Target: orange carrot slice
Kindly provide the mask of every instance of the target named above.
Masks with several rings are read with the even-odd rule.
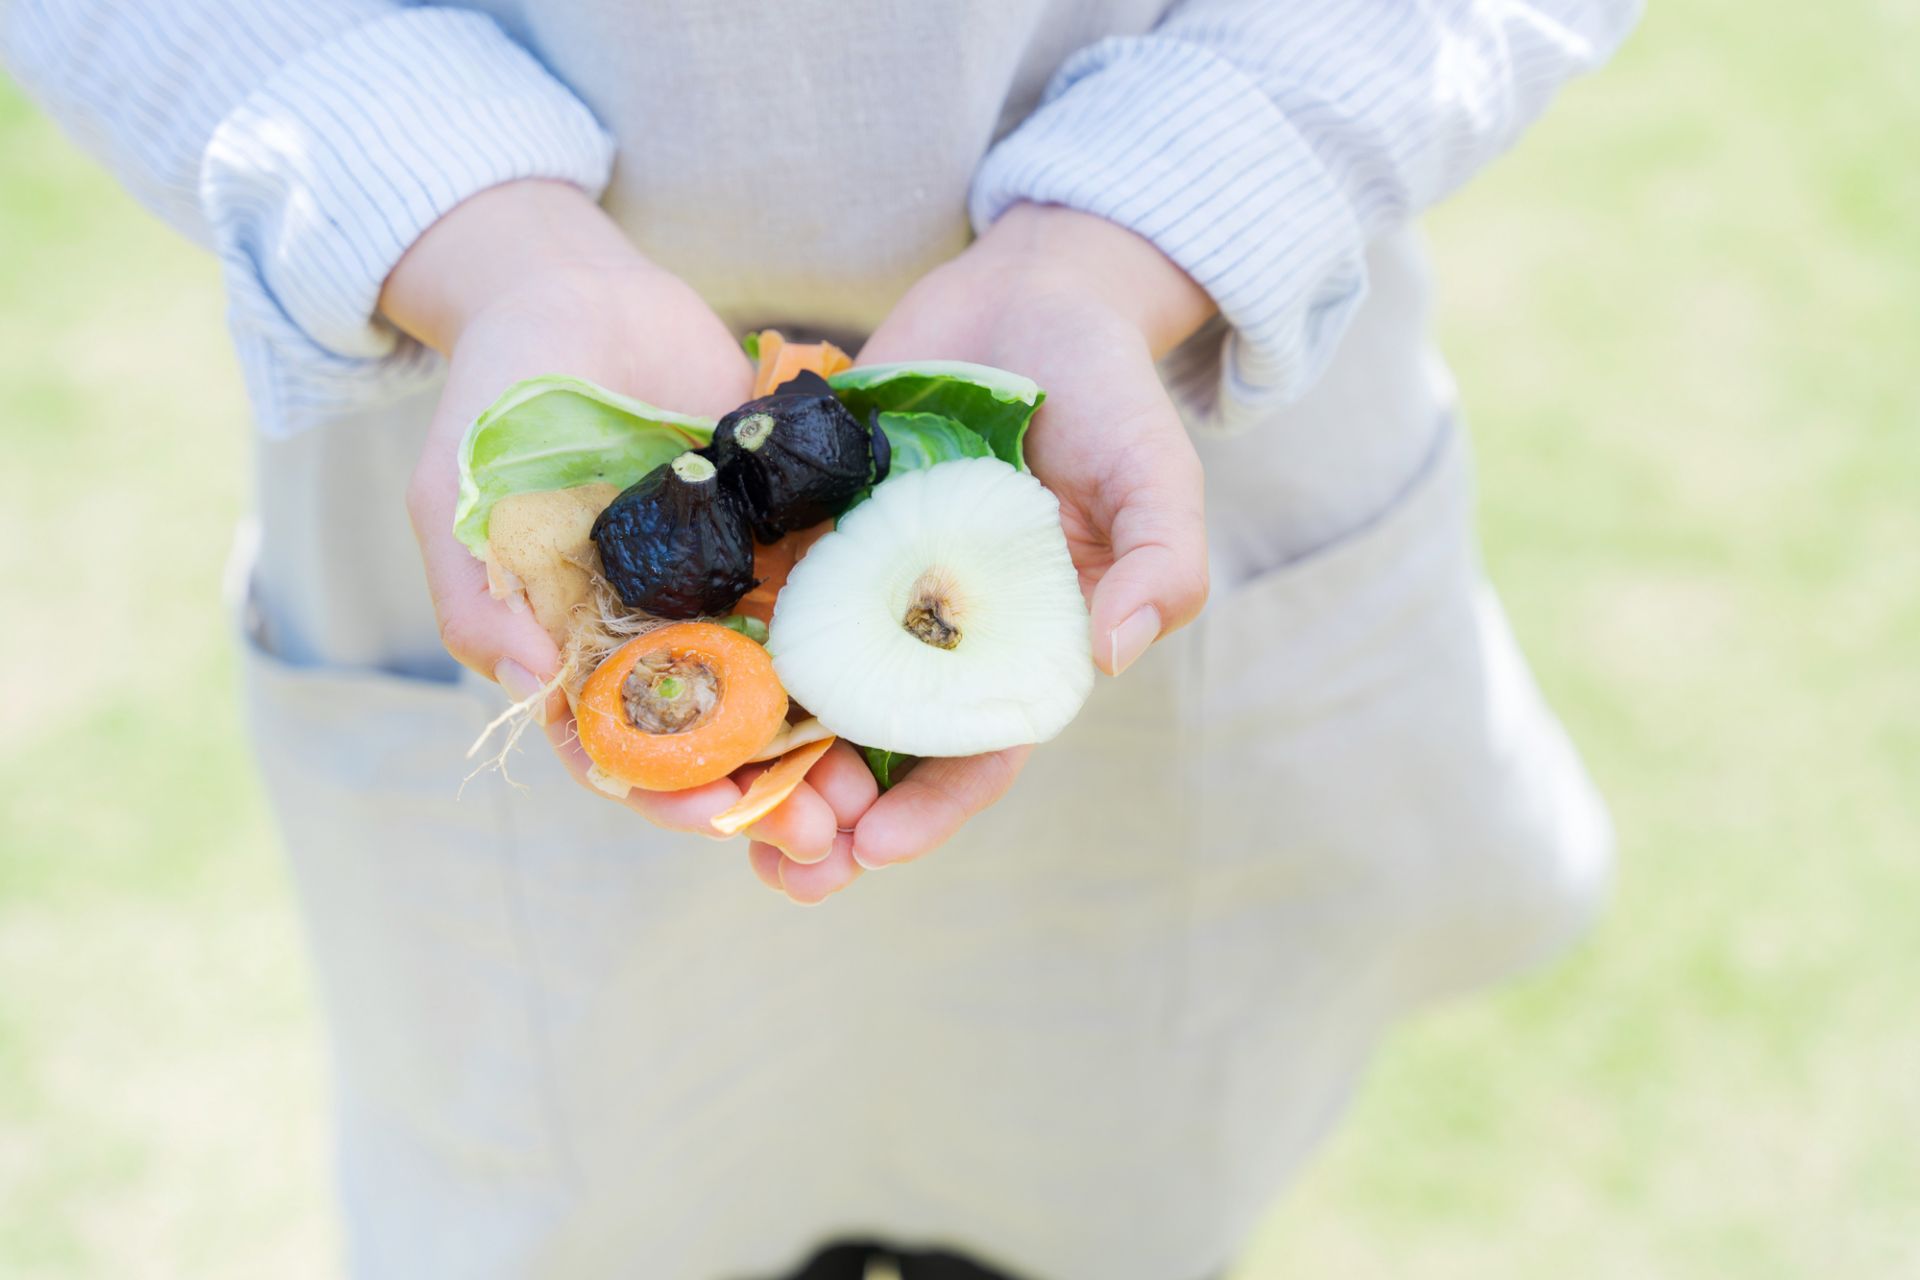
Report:
[[[842,350],[830,342],[802,344],[788,342],[776,330],[764,330],[759,335],[759,363],[752,391],[755,398],[765,395],[803,371],[811,371],[826,377],[851,367],[851,358]]]
[[[768,814],[795,791],[815,763],[821,758],[837,739],[829,736],[789,752],[753,781],[741,799],[711,820],[711,825],[724,835],[736,834]]]
[[[831,530],[831,524],[824,522],[818,526],[789,533],[774,544],[756,544],[754,555],[754,573],[759,582],[734,606],[737,612],[770,624],[775,603],[791,571],[812,544]]]
[[[682,790],[721,778],[752,758],[780,730],[789,704],[764,647],[736,631],[710,623],[674,623],[628,641],[600,664],[584,685],[575,710],[580,744],[601,772],[618,781],[648,791]]]
[[[755,397],[762,394],[761,383],[778,360],[780,353],[786,345],[784,337],[778,330],[766,329],[757,333],[756,370],[752,390]]]

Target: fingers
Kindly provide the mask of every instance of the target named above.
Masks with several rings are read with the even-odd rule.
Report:
[[[772,845],[751,842],[748,848],[750,865],[757,878],[765,885],[776,892],[784,892],[780,877],[780,867],[786,860],[783,854]]]
[[[1090,605],[1095,663],[1109,675],[1118,675],[1139,658],[1154,640],[1194,619],[1207,599],[1208,583],[1203,481],[1200,464],[1183,431],[1162,434],[1155,448],[1131,451],[1112,479],[1109,538],[1114,558],[1093,591]]]
[[[422,533],[423,557],[443,645],[458,662],[491,680],[512,682],[520,688],[509,686],[516,699],[525,697],[557,672],[561,658],[557,647],[529,610],[513,608],[490,595],[484,567],[448,532],[443,535],[444,546],[429,546],[431,535]],[[546,708],[548,720],[565,712],[556,690]]]
[[[879,795],[877,782],[858,750],[844,741],[838,741],[809,771],[807,781],[810,787],[821,796],[833,813],[837,830],[851,832]]]
[[[710,826],[712,818],[739,800],[742,790],[727,778],[678,792],[650,792],[632,787],[621,797],[602,789],[589,778],[591,762],[578,741],[571,717],[545,727],[546,736],[571,777],[580,785],[624,805],[661,828],[704,835],[715,840],[724,838]]]
[[[794,862],[805,864],[818,862],[829,855],[838,825],[832,810],[808,782],[802,782],[792,793],[767,815],[747,828],[745,833],[750,840],[775,846]]]
[[[878,795],[877,783],[856,750],[843,742],[835,744],[809,772],[806,783],[750,831],[749,863],[760,882],[802,904],[813,904],[849,885],[862,871],[852,857],[854,826],[874,803]],[[814,804],[824,805],[831,821],[822,829]]]
[[[836,744],[809,772],[809,778],[771,812],[746,831],[750,839],[801,865],[817,863],[831,855],[836,835],[848,831],[872,803],[878,789],[861,758],[846,744]],[[711,826],[713,818],[738,801],[763,766],[748,766],[729,778],[677,792],[649,792],[634,787],[621,797],[605,791],[590,778],[591,761],[579,743],[571,717],[545,727],[545,734],[569,774],[579,784],[621,802],[660,827],[726,840]]]
[[[830,854],[836,833],[850,831],[878,796],[877,784],[859,755],[846,743],[836,743],[809,771],[807,778],[786,800],[745,832],[751,841],[773,845],[794,862],[805,865],[820,862]],[[735,777],[743,787],[751,780],[744,770]]]
[[[1033,748],[1019,747],[980,756],[922,761],[900,782],[879,798],[855,827],[852,855],[860,867],[874,869],[921,857],[946,841],[970,818],[999,800],[1008,791]]]
[[[921,857],[952,836],[969,818],[998,800],[1011,785],[1032,748],[1023,747],[973,758],[924,761],[883,797],[857,753],[839,743],[810,771],[807,784],[750,830],[749,864],[758,880],[802,905],[816,903],[850,885],[864,870]],[[831,833],[824,852],[814,856],[820,816],[812,807],[819,803],[843,825],[858,825]]]
[[[650,792],[635,788],[629,791],[623,802],[655,825],[667,829],[701,835],[709,839],[722,840],[726,838],[712,828],[712,819],[740,799],[740,790],[725,778],[701,786],[674,792]]]
[[[557,647],[529,610],[492,597],[485,567],[453,534],[453,513],[457,495],[457,465],[444,431],[436,428],[408,486],[407,503],[444,646],[455,659],[481,675],[500,682],[517,701],[528,698],[557,671],[561,659]],[[565,701],[555,689],[540,712],[544,723],[565,717]]]
[[[828,856],[816,863],[800,864],[782,856],[770,846],[758,844],[750,846],[750,856],[756,873],[765,883],[768,879],[769,865],[775,886],[794,902],[812,906],[848,886],[864,872],[853,858],[854,835],[841,832],[835,839]],[[767,863],[769,851],[778,862]]]

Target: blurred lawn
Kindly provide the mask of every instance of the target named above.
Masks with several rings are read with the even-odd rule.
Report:
[[[1345,1131],[1265,1230],[1240,1277],[1776,1277],[1920,1275],[1920,382],[1920,0],[1835,0],[1815,5],[1656,0],[1646,27],[1613,70],[1575,89],[1523,149],[1432,220],[1445,297],[1443,324],[1479,437],[1489,557],[1523,638],[1617,808],[1625,866],[1617,909],[1578,958],[1529,984],[1431,1016],[1394,1040]],[[243,501],[246,427],[211,263],[137,211],[16,97],[0,88],[0,942],[0,1275],[315,1277],[331,1272],[319,1049],[290,905],[240,739],[217,589],[228,530]]]

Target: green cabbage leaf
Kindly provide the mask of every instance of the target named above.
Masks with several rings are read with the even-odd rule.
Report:
[[[1023,376],[988,366],[954,361],[929,361],[854,367],[831,376],[827,381],[841,400],[863,423],[875,409],[884,414],[935,414],[953,420],[985,440],[993,455],[1025,470],[1023,440],[1032,419],[1045,397],[1039,385]]]
[[[455,515],[454,534],[477,556],[486,557],[489,517],[494,504],[512,494],[569,488],[602,481],[623,489],[682,452],[708,444],[715,426],[712,420],[673,413],[618,394],[581,379],[552,375],[526,380],[511,387],[470,425],[459,452],[459,492]]]
[[[883,412],[877,415],[877,424],[886,436],[891,452],[890,473],[900,473],[927,468],[938,463],[962,458],[994,456],[985,438],[952,418],[932,413]]]

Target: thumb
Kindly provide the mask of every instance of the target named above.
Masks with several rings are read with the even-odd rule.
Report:
[[[408,509],[421,550],[426,577],[443,645],[457,662],[498,683],[517,701],[531,696],[559,670],[559,649],[525,604],[496,599],[490,589],[486,567],[452,534],[454,494],[446,483],[432,483],[437,468],[421,467],[408,491]],[[555,690],[542,709],[541,722],[565,714],[565,702]]]
[[[1121,486],[1112,501],[1108,535],[1114,559],[1092,592],[1090,607],[1095,663],[1109,675],[1118,675],[1135,662],[1157,638],[1189,623],[1199,612],[1209,592],[1201,465],[1183,431],[1163,436],[1154,446],[1129,448],[1125,470],[1111,482]]]

